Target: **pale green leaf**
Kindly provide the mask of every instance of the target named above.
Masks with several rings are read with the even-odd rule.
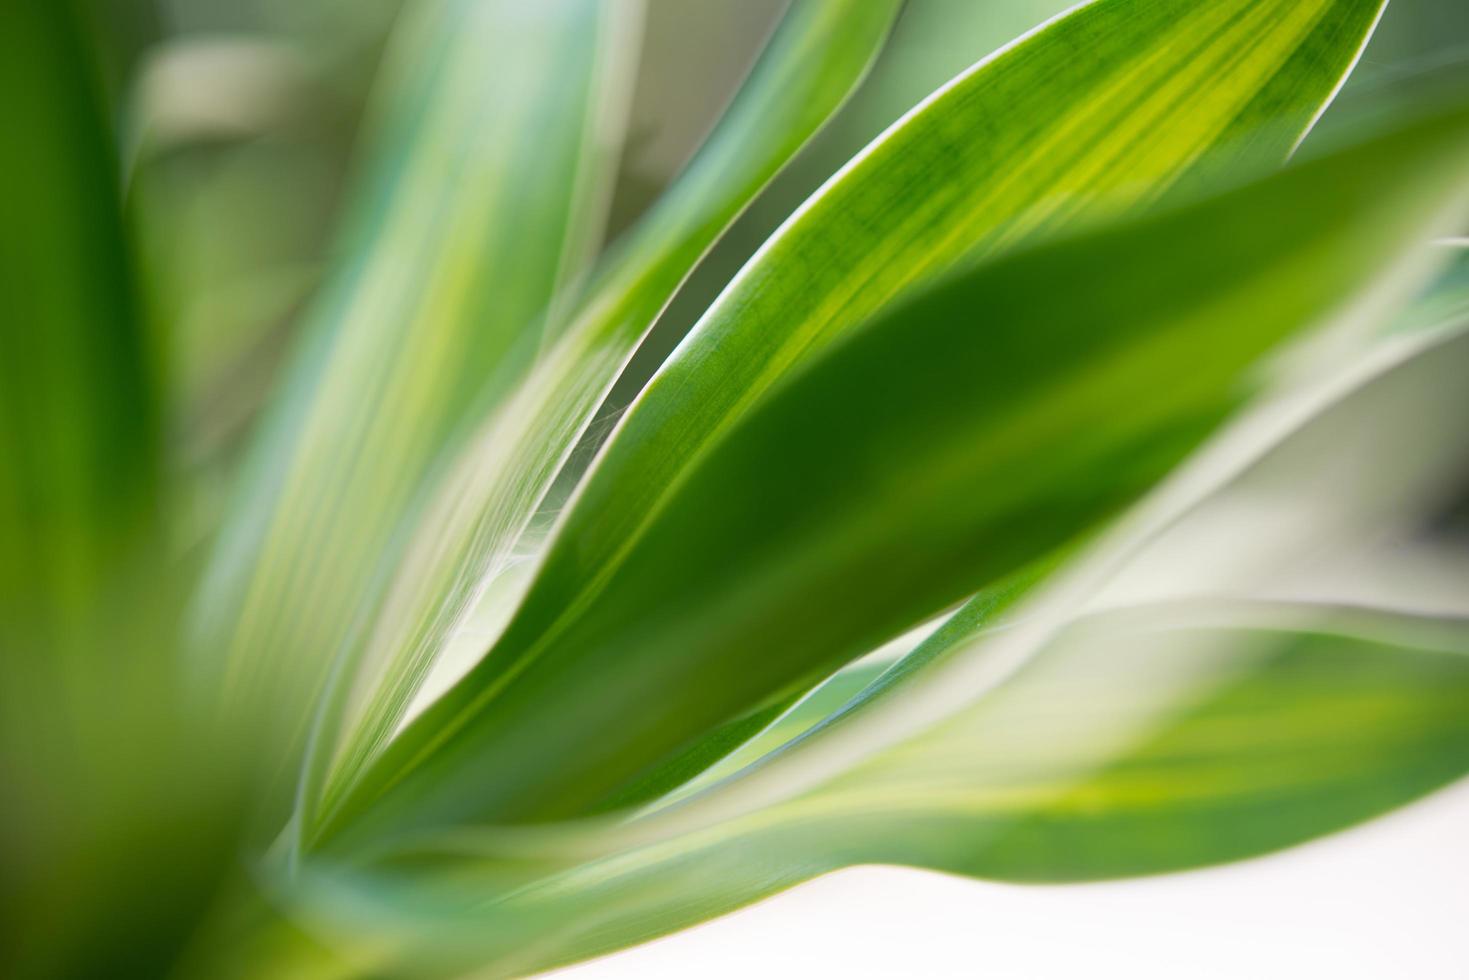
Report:
[[[1469,320],[1469,248],[1451,247],[1448,266],[1438,279],[1388,326],[1388,333],[1421,331],[1439,329]]]
[[[529,5],[509,0],[455,0],[414,6],[397,32],[370,119],[364,170],[343,236],[340,260],[305,324],[304,336],[236,489],[236,504],[216,548],[199,610],[200,658],[219,669],[206,674],[233,702],[247,705],[288,746],[297,745],[331,664],[351,648],[401,550],[401,531],[437,458],[473,400],[489,386],[505,390],[525,372],[537,349],[540,322],[597,240],[606,184],[617,155],[617,122],[630,85],[629,44],[639,13],[635,3],[555,0]]]
[[[504,571],[518,539],[566,457],[627,358],[702,255],[748,203],[840,105],[860,79],[883,42],[900,5],[899,0],[799,0],[790,9],[740,93],[686,171],[599,270],[543,361],[510,400],[488,399],[472,414],[477,427],[447,474],[424,523],[415,529],[415,545],[396,577],[390,598],[347,696],[342,735],[326,747],[341,754],[334,761],[336,786],[346,783],[394,731],[456,627],[464,622],[481,590]]]

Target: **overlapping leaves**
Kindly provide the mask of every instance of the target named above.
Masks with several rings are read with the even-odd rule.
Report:
[[[1464,221],[1469,116],[1461,105],[1431,112],[1272,175],[1331,100],[1382,11],[1379,0],[1094,0],[977,65],[911,112],[810,199],[735,279],[637,401],[559,523],[505,632],[473,669],[404,729],[404,719],[453,678],[442,654],[519,539],[626,358],[706,250],[857,85],[898,13],[899,0],[796,0],[715,132],[681,178],[625,239],[598,256],[641,10],[635,0],[457,0],[406,8],[379,91],[362,175],[335,266],[261,432],[205,575],[186,664],[175,671],[174,571],[159,560],[164,492],[147,338],[135,311],[114,161],[71,3],[6,14],[6,104],[29,138],[0,153],[3,278],[18,307],[3,323],[0,404],[0,675],[0,761],[26,801],[5,823],[0,858],[22,874],[0,891],[21,972],[165,968],[221,890],[220,916],[184,958],[184,972],[523,974],[680,927],[838,866],[883,860],[1014,880],[1059,881],[1162,871],[1259,854],[1372,817],[1462,775],[1469,742],[1463,563],[1442,547],[1463,511],[1465,334],[1433,332],[1463,310],[1452,280],[1387,332],[1394,347],[1286,426],[1239,427],[1175,472],[1260,386],[1266,356],[1321,326],[1368,323],[1335,351],[1367,338]],[[227,872],[238,847],[292,922],[278,929]],[[861,657],[969,599],[960,612],[893,665]],[[233,795],[259,767],[272,776],[259,824],[243,835]],[[220,702],[250,761],[214,739]],[[67,918],[84,936],[61,945],[36,925]],[[125,884],[140,868],[160,894],[137,904]],[[287,825],[282,788],[293,783],[300,807]]]

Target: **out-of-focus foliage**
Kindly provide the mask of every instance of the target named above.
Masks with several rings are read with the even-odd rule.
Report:
[[[623,61],[634,12],[626,4],[557,0],[529,8],[515,2],[427,5],[404,20],[370,119],[370,146],[336,270],[323,288],[276,401],[241,476],[203,587],[198,644],[218,661],[214,683],[248,712],[269,711],[288,750],[305,740],[307,722],[334,660],[353,641],[397,551],[394,543],[434,462],[481,392],[512,388],[531,363],[558,293],[582,274],[598,233],[606,181],[617,150],[604,134],[620,130],[627,66]]]
[[[1249,857],[1340,829],[1430,792],[1469,770],[1469,531],[1469,384],[1469,108],[1461,81],[1469,13],[1426,0],[1095,0],[1064,14],[1056,0],[807,0],[690,4],[678,0],[59,0],[0,12],[0,92],[11,136],[0,149],[0,620],[0,972],[8,976],[515,976],[679,929],[833,868],[881,860],[1009,880],[1058,882],[1160,872]]]

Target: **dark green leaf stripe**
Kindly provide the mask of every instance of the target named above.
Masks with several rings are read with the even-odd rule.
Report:
[[[230,816],[213,807],[215,785],[180,763],[195,745],[175,728],[186,716],[175,699],[174,586],[163,560],[168,494],[163,476],[160,385],[152,336],[140,311],[115,136],[90,31],[97,4],[48,0],[0,6],[0,112],[7,130],[0,142],[0,784],[0,976],[159,976],[197,916],[223,863]],[[148,868],[149,900],[138,902],[138,869]]]
[[[25,629],[27,642],[54,645],[53,654],[77,641],[82,626],[136,547],[156,526],[159,442],[151,357],[137,310],[118,189],[121,180],[100,88],[72,3],[14,5],[4,13],[0,33],[0,100],[14,134],[0,145],[0,289],[5,308],[0,318],[0,646],[9,631]]]

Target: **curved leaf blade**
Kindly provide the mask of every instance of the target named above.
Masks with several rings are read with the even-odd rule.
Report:
[[[408,11],[377,98],[364,178],[347,226],[342,258],[310,315],[299,349],[237,487],[236,504],[213,555],[198,612],[201,649],[227,699],[259,712],[287,746],[299,745],[312,701],[320,693],[333,661],[349,648],[401,547],[400,529],[463,414],[486,384],[508,386],[524,371],[537,346],[539,322],[598,236],[601,185],[615,164],[616,144],[605,133],[630,85],[624,62],[635,3],[557,0],[529,5],[507,0],[457,0]]]

